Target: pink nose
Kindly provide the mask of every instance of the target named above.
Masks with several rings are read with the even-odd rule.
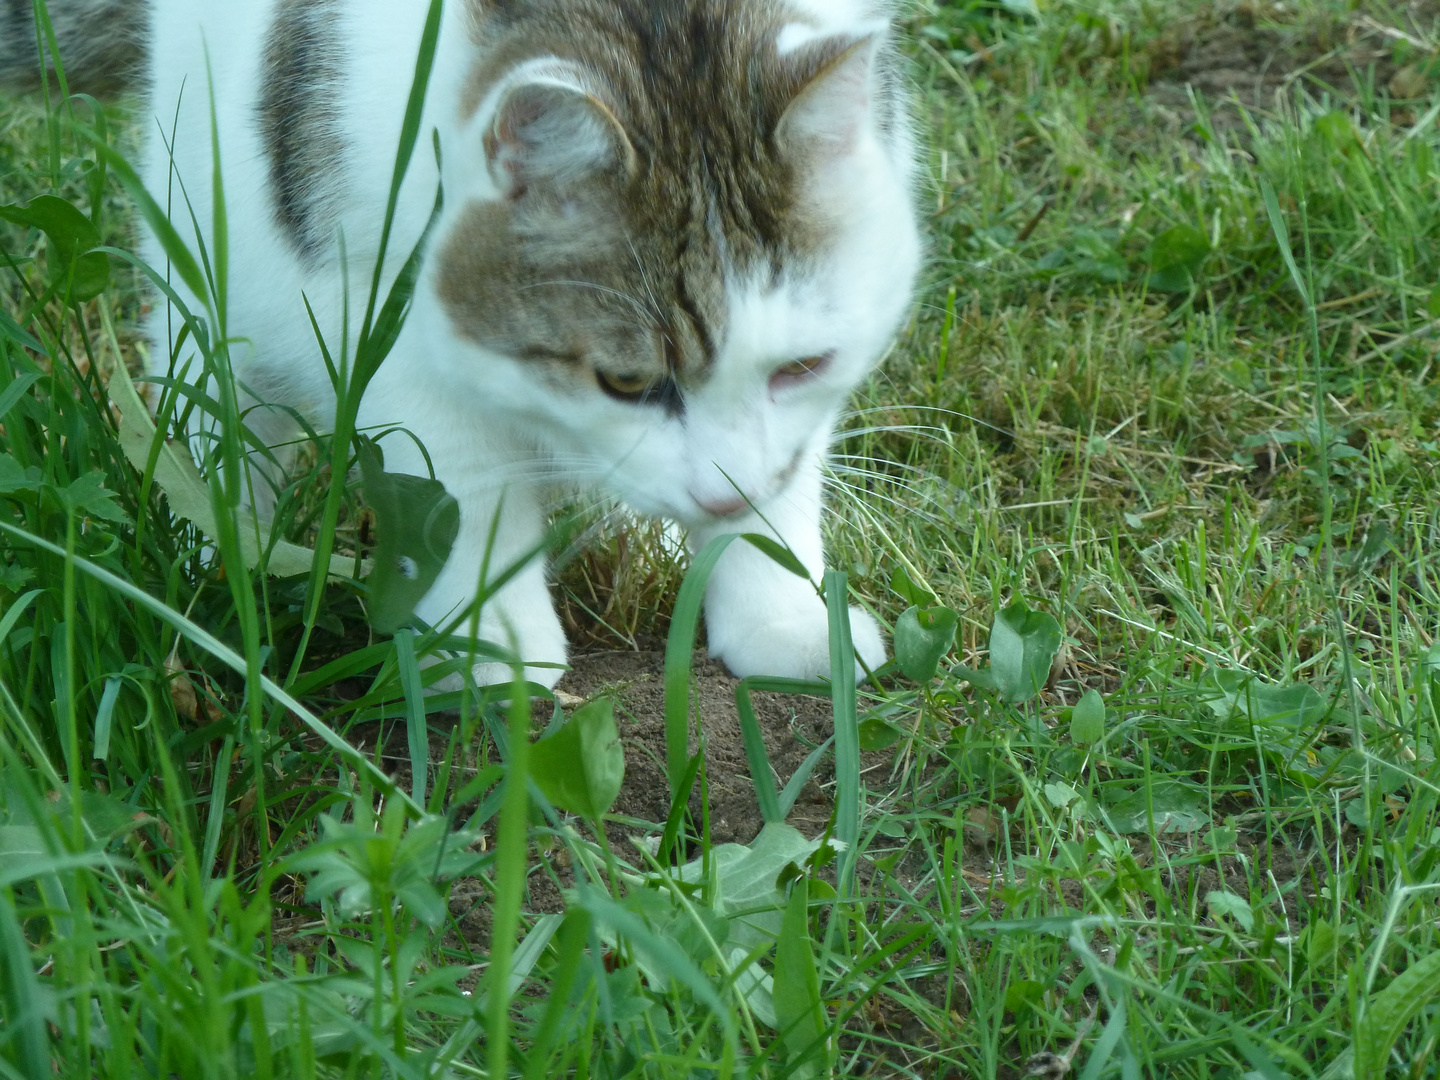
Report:
[[[749,504],[742,498],[737,496],[733,498],[721,498],[703,499],[699,497],[695,497],[696,504],[707,514],[720,518],[726,518],[735,516],[749,509]]]

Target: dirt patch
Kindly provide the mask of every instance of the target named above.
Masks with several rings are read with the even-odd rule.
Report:
[[[581,699],[612,696],[626,760],[625,781],[611,814],[624,820],[607,823],[607,836],[625,859],[635,855],[624,850],[630,838],[656,835],[670,813],[669,784],[665,769],[663,651],[604,651],[572,658],[571,667],[556,689],[562,700]],[[739,681],[701,651],[692,667],[692,685],[705,739],[705,799],[697,786],[688,803],[694,822],[700,822],[707,803],[712,844],[751,842],[763,826],[745,752],[734,694]],[[778,788],[782,788],[814,748],[829,738],[833,727],[830,700],[821,697],[757,693],[751,698]],[[451,885],[450,908],[466,947],[486,948],[490,930],[489,893],[477,879],[460,879]],[[809,837],[822,833],[829,821],[832,803],[825,789],[833,782],[833,759],[826,754],[802,788],[786,820]],[[563,911],[563,890],[574,882],[565,852],[555,848],[547,859],[535,864],[527,885],[524,907],[533,914]],[[401,786],[409,784],[402,724],[387,732],[384,761]],[[443,758],[448,735],[432,731],[431,760]],[[536,730],[545,723],[544,708],[536,719]],[[691,752],[698,746],[692,731]]]
[[[617,701],[616,717],[625,750],[627,775],[614,813],[661,824],[668,815],[670,803],[665,764],[663,652],[603,652],[575,658],[557,689],[583,699],[610,693]],[[693,669],[694,692],[706,745],[706,774],[712,843],[749,843],[762,825],[742,738],[735,696],[738,681],[717,662],[700,655]],[[758,693],[751,696],[778,788],[783,787],[813,749],[829,737],[833,727],[830,701],[819,697]],[[830,800],[822,789],[833,780],[833,763],[828,754],[802,789],[787,820],[808,835],[822,830],[830,816]],[[698,792],[692,795],[691,808],[699,821],[701,802]],[[691,753],[697,746],[692,732]]]
[[[625,751],[626,777],[612,813],[638,822],[618,834],[645,832],[640,822],[662,828],[669,814],[670,798],[665,766],[663,651],[609,651],[576,656],[556,689],[568,716],[581,701],[608,695],[616,700],[616,720]],[[701,821],[702,805],[708,804],[712,843],[749,843],[763,825],[745,753],[735,695],[739,680],[700,650],[692,667],[692,687],[706,746],[705,769],[706,800],[701,800],[698,783],[689,803],[696,822]],[[778,789],[782,789],[811,752],[830,737],[834,725],[829,697],[753,692],[751,699]],[[367,755],[377,754],[382,768],[401,789],[409,791],[412,776],[404,721],[396,720],[358,725],[348,733],[353,744]],[[833,758],[826,754],[801,790],[786,820],[808,835],[820,832],[829,820],[832,804],[825,790],[834,780]],[[432,769],[444,760],[458,715],[438,714],[429,719],[429,747]],[[539,705],[532,724],[537,735],[550,720],[549,704]],[[690,753],[699,745],[692,729]]]
[[[1440,4],[1433,0],[1415,0],[1381,15],[1359,10],[1323,18],[1294,21],[1293,5],[1249,2],[1213,6],[1168,28],[1152,48],[1148,101],[1186,121],[1194,117],[1190,91],[1205,101],[1214,129],[1231,130],[1242,127],[1241,109],[1260,116],[1274,110],[1278,99],[1298,86],[1314,93],[1353,99],[1359,87],[1368,83],[1376,92],[1404,101],[1425,94],[1433,81],[1435,28],[1440,16]]]

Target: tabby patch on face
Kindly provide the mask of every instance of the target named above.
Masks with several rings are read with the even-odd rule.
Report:
[[[683,408],[683,393],[708,377],[717,333],[723,332],[723,287],[719,277],[699,272],[684,275],[655,256],[653,240],[641,235],[632,242],[611,218],[607,199],[592,194],[563,209],[550,200],[472,203],[445,238],[437,257],[437,291],[457,332],[490,351],[536,365],[551,388],[565,394],[605,393],[618,400],[660,405],[673,414]]]
[[[473,7],[483,58],[466,87],[466,111],[490,110],[485,151],[502,198],[470,204],[442,244],[438,262],[439,294],[457,331],[486,348],[517,358],[537,358],[560,366],[551,379],[574,387],[595,386],[620,399],[669,403],[707,377],[727,330],[726,282],[779,279],[781,271],[820,254],[830,230],[825,213],[802,198],[805,158],[782,143],[786,113],[819,75],[846,58],[860,39],[831,41],[781,57],[775,5],[752,0],[483,0]]]
[[[345,143],[340,134],[342,58],[338,0],[280,0],[267,38],[264,56],[265,71],[258,119],[269,163],[275,219],[286,239],[302,258],[312,263],[335,237]]]

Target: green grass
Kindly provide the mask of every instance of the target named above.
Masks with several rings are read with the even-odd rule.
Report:
[[[685,814],[686,793],[706,790],[705,763],[674,741],[668,767],[676,808],[640,848],[606,834],[618,750],[605,707],[578,709],[553,742],[525,750],[531,712],[503,693],[423,697],[417,657],[433,638],[371,634],[354,587],[246,570],[230,491],[208,490],[222,536],[203,537],[125,457],[103,385],[120,362],[138,368],[141,276],[117,256],[107,288],[82,302],[84,266],[35,229],[0,225],[0,501],[0,1072],[7,1076],[804,1076],[1015,1077],[1051,1053],[1080,1077],[1437,1076],[1440,874],[1440,382],[1433,324],[1440,310],[1440,81],[1426,87],[1440,32],[1431,7],[1315,0],[1272,6],[1055,0],[1034,19],[961,3],[923,5],[908,22],[931,167],[923,190],[932,254],[915,320],[857,403],[834,478],[833,560],[856,593],[897,627],[901,663],[852,701],[837,692],[833,848],[775,824],[746,849],[710,845],[706,816]],[[670,637],[674,738],[684,723],[694,594],[673,609],[681,569],[655,528],[622,536],[603,521],[561,572],[566,607],[589,642]],[[134,239],[128,202],[91,147],[34,99],[0,101],[0,205],[54,192],[84,211],[101,242],[124,250]],[[1286,48],[1298,76],[1246,108],[1157,92],[1187,42],[1228,34]],[[358,519],[326,478],[350,459],[344,440],[324,441],[283,507],[292,540],[352,548]],[[375,722],[408,723],[409,783],[397,790],[376,745]],[[542,885],[564,887],[565,913],[538,914],[528,901]],[[1316,81],[1362,47],[1374,46],[1342,81]],[[772,787],[756,793],[772,820],[789,805]],[[123,107],[109,115],[110,136],[127,145]]]

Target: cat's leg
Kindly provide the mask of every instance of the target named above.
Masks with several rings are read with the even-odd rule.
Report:
[[[733,674],[812,678],[830,675],[828,611],[813,585],[823,580],[824,564],[821,534],[821,453],[807,453],[786,490],[751,512],[690,532],[696,551],[715,536],[727,533],[760,533],[782,541],[800,558],[812,580],[802,579],[747,542],[738,539],[729,546],[712,573],[706,593],[705,616],[710,654],[723,660]],[[852,641],[860,659],[872,669],[883,663],[887,652],[876,621],[859,607],[850,607]]]
[[[259,521],[267,526],[273,522],[278,501],[293,473],[304,433],[301,425],[288,410],[262,403],[244,391],[238,391],[237,396],[241,421],[251,437],[244,442],[247,451],[243,459],[248,469],[248,476],[242,476],[242,501],[250,505]]]
[[[543,545],[546,519],[537,489],[523,477],[504,483],[507,474],[534,473],[535,467],[494,435],[479,437],[472,426],[461,430],[451,425],[411,425],[410,431],[421,438],[443,484],[459,504],[460,528],[445,567],[416,609],[416,616],[435,628],[450,624],[491,583],[518,566],[516,574],[481,606],[479,616],[457,626],[455,633],[463,638],[473,629],[478,639],[512,649],[525,664],[525,679],[550,687],[558,681],[567,658],[567,643],[547,585]],[[411,439],[398,432],[384,440],[386,471],[427,476],[426,462]],[[504,663],[481,659],[473,670],[480,685],[510,682],[513,670]],[[444,681],[437,689],[460,689],[459,678]]]
[[[245,432],[236,436],[240,446],[239,496],[242,506],[251,508],[260,523],[270,525],[279,497],[291,477],[304,437],[304,428],[291,410],[267,402],[282,399],[279,394],[262,398],[238,377],[233,388],[236,411]],[[192,354],[176,369],[152,363],[151,374],[161,378],[174,377],[195,387],[200,402],[179,394],[171,406],[177,414],[190,408],[185,433],[190,455],[204,474],[223,474],[225,424],[220,417],[218,375],[195,375],[201,360]],[[161,335],[165,324],[158,319],[150,325],[152,356],[169,356],[172,348]],[[148,397],[152,410],[160,406],[161,392],[150,383],[141,392]]]
[[[438,579],[417,608],[416,615],[432,626],[440,626],[466,607],[481,590],[514,567],[519,571],[496,593],[485,601],[477,618],[457,629],[462,636],[474,628],[477,638],[512,649],[525,664],[525,679],[552,688],[564,671],[567,655],[566,639],[547,584],[543,546],[545,517],[533,488],[517,485],[502,489],[447,481],[447,487],[460,503],[460,529],[449,558]],[[514,672],[504,663],[480,661],[473,670],[480,684],[510,682]]]

